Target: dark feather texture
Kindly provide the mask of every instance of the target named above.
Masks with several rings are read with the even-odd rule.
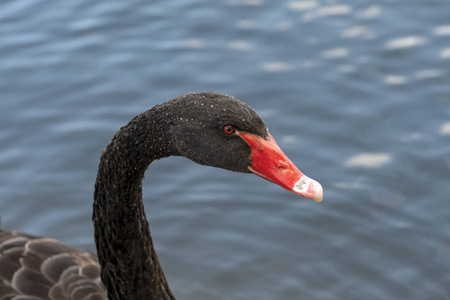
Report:
[[[100,268],[96,256],[89,252],[66,245],[56,240],[26,234],[16,231],[8,231],[0,230],[0,299],[38,299],[61,300],[90,299],[90,295],[97,295],[97,299],[107,299],[105,288],[100,279]]]
[[[174,299],[159,263],[153,244],[142,201],[142,181],[146,170],[152,161],[172,155],[184,156],[200,164],[223,168],[229,170],[248,173],[251,162],[250,148],[246,142],[238,136],[226,134],[223,130],[225,125],[230,125],[237,129],[269,140],[269,134],[261,118],[246,104],[232,97],[221,94],[205,92],[187,94],[155,107],[137,116],[115,134],[110,143],[104,150],[101,157],[95,187],[93,211],[93,219],[98,257],[88,252],[65,245],[55,240],[29,235],[14,231],[0,231],[0,300],[13,299],[91,300],[110,299],[149,299],[153,300]]]

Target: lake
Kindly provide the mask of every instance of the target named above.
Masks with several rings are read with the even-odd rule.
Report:
[[[178,299],[341,299],[450,299],[450,1],[398,1],[316,0],[294,1],[228,0],[217,3],[209,1],[60,1],[18,0],[0,2],[0,214],[2,227],[52,237],[72,245],[95,251],[91,218],[93,189],[100,154],[115,132],[143,110],[187,92],[216,91],[234,96],[252,106],[263,118],[280,147],[304,173],[322,183],[325,199],[320,203],[304,199],[255,176],[199,166],[184,158],[171,158],[152,163],[144,181],[144,199],[155,246],[172,291]]]

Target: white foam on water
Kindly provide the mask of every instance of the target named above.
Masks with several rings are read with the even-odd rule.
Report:
[[[385,165],[391,161],[392,160],[392,156],[390,154],[386,153],[363,153],[349,158],[344,164],[344,166],[349,167],[358,167],[375,168],[379,168]]]
[[[349,15],[352,11],[352,7],[348,5],[334,5],[330,6],[326,6],[320,7],[317,11],[317,15],[322,17],[325,16],[338,16]]]
[[[447,49],[443,49],[440,53],[440,57],[443,59],[450,59],[450,48],[445,48]]]
[[[389,50],[396,50],[410,48],[422,45],[426,43],[426,38],[419,36],[407,36],[409,37],[404,37],[390,40],[386,45],[386,49]]]
[[[318,4],[317,1],[289,1],[287,5],[290,10],[297,11],[303,11],[315,8]]]
[[[270,72],[283,72],[288,71],[292,69],[292,66],[283,62],[266,62],[268,63],[263,63],[262,66],[263,70]]]
[[[239,40],[236,40],[228,42],[228,45],[227,45],[229,49],[239,51],[251,51],[253,47],[252,48],[251,44],[245,41]]]
[[[296,136],[292,135],[286,135],[284,136],[283,136],[281,140],[283,144],[284,143],[292,143],[296,141],[297,141],[298,138]]]
[[[367,29],[363,26],[355,26],[346,29],[341,32],[341,37],[345,39],[356,38],[361,36],[365,33]]]
[[[337,48],[332,48],[321,52],[321,56],[324,58],[331,59],[335,59],[347,57],[348,55],[349,54],[347,49],[343,47],[335,47]]]
[[[351,6],[347,5],[331,5],[327,6],[323,6],[316,9],[309,10],[305,13],[304,13],[302,17],[302,21],[307,22],[308,22],[315,19],[319,17],[334,17],[350,15],[351,14],[353,10]]]
[[[378,5],[372,5],[368,7],[368,8],[357,11],[356,15],[358,18],[365,19],[373,19],[379,16],[382,10],[380,6]]]
[[[261,0],[229,0],[225,2],[229,5],[242,6],[259,6],[263,5],[263,1]]]
[[[445,26],[440,26],[436,27],[433,29],[433,33],[438,36],[445,36],[450,35],[450,25],[443,25]]]
[[[420,70],[415,72],[415,78],[418,79],[423,79],[440,77],[442,74],[443,73],[439,70],[435,69],[426,69],[424,70]]]
[[[397,75],[387,75],[385,79],[385,83],[389,85],[402,85],[406,83],[407,83],[407,78],[403,76]]]
[[[440,129],[440,135],[450,135],[450,122],[447,122],[443,124]]]

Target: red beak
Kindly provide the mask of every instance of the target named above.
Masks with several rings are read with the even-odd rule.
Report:
[[[294,193],[318,202],[322,201],[323,197],[323,190],[321,185],[316,181],[304,175],[287,157],[282,151],[270,134],[270,140],[268,141],[256,135],[245,132],[236,132],[240,137],[246,141],[251,148],[251,155],[252,163],[249,167],[250,171],[259,176],[273,182]]]

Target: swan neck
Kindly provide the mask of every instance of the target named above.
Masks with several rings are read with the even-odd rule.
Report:
[[[159,120],[157,116],[161,114],[152,109],[132,119],[130,123],[119,130],[102,153],[95,187],[93,211],[93,218],[97,251],[102,270],[102,280],[107,289],[109,299],[174,299],[161,268],[153,245],[149,227],[145,213],[142,198],[142,183],[145,171],[153,160],[177,154],[168,135],[170,123]]]

